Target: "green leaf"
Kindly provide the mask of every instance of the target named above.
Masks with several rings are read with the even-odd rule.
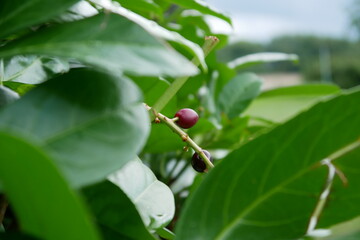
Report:
[[[6,87],[2,86],[0,86],[0,108],[4,107],[13,102],[19,99],[19,94],[18,94],[12,90]]]
[[[247,68],[247,67],[259,64],[271,62],[286,61],[291,61],[295,63],[299,62],[298,61],[298,56],[295,54],[290,54],[271,52],[265,52],[263,53],[259,53],[251,54],[244,56],[238,58],[232,61],[227,64],[229,68],[236,69],[240,69]]]
[[[360,235],[360,227],[359,229],[360,223],[360,217],[359,217],[352,220],[338,224],[330,228],[329,231],[331,231],[331,235],[324,237],[317,237],[311,239],[315,240],[355,240],[359,239]],[[344,209],[348,209],[350,208],[346,208]]]
[[[156,233],[161,237],[164,239],[166,239],[171,240],[175,238],[175,234],[169,230],[165,228],[161,228],[157,230]]]
[[[0,239],[3,240],[41,240],[38,238],[36,238],[27,234],[19,233],[15,232],[1,233],[0,231]]]
[[[82,190],[92,211],[96,218],[96,222],[101,226],[105,227],[113,231],[115,236],[111,239],[122,239],[127,238],[135,240],[143,240],[154,239],[154,237],[148,232],[143,223],[141,218],[134,205],[130,200],[120,189],[120,188],[108,181],[106,181],[93,185]]]
[[[4,186],[5,191],[16,214],[20,221],[22,230],[28,233],[43,239],[53,240],[76,239],[84,239],[95,240],[100,239],[82,203],[76,195],[70,188],[50,158],[39,148],[19,138],[0,131],[0,149],[2,156],[0,160],[1,165],[0,172],[0,178]]]
[[[166,226],[173,218],[175,211],[174,197],[170,189],[163,183],[157,180],[157,179],[150,169],[142,163],[140,159],[136,159],[131,161],[125,166],[117,172],[113,174],[108,179],[120,187],[133,202],[138,210],[146,226],[150,229],[157,229]]]
[[[29,84],[38,84],[48,79],[55,74],[60,73],[64,73],[69,71],[69,65],[67,61],[61,59],[36,56],[31,55],[29,56],[16,56],[8,59],[2,60],[3,68],[0,69],[0,74],[3,78],[2,82],[8,81],[24,83]]]
[[[356,217],[360,216],[360,207],[357,203],[360,201],[360,197],[358,191],[360,188],[360,139],[358,139],[353,150],[333,161],[333,163],[339,171],[340,170],[346,179],[347,182],[343,182],[339,177],[334,178],[333,184],[331,191],[326,207],[320,216],[317,228],[322,228],[329,227],[342,222],[347,221]],[[358,232],[360,229],[358,226]]]
[[[78,21],[54,26],[32,34],[22,39],[16,40],[0,48],[0,57],[7,57],[24,54],[31,54],[62,57],[75,59],[89,65],[94,66],[115,74],[120,74],[124,72],[135,75],[153,75],[157,76],[162,74],[174,76],[185,75],[192,75],[197,73],[197,68],[183,57],[173,50],[167,47],[156,39],[135,23],[119,15],[109,13],[107,14],[99,14],[93,17]]]
[[[239,147],[240,143],[244,140],[244,136],[246,128],[248,124],[249,120],[248,118],[244,118],[236,117],[238,118],[234,118],[230,121],[226,121],[222,124],[223,128],[221,130],[217,131],[215,136],[214,137],[210,139],[209,143],[207,142],[204,143],[203,148],[218,149],[233,149]]]
[[[130,11],[127,9],[117,5],[113,2],[109,0],[90,0],[94,3],[110,12],[112,12],[122,16],[138,24],[148,32],[157,38],[165,40],[183,48],[195,57],[205,71],[207,68],[203,51],[198,45],[186,39],[176,32],[173,32],[166,29],[159,25],[155,22],[147,19],[135,13]],[[196,75],[193,71],[192,73],[186,75]],[[177,65],[181,67],[185,68],[186,66]],[[170,75],[175,77],[175,74]],[[177,63],[180,64],[180,62]]]
[[[80,0],[61,0],[57,1],[47,0],[27,1],[25,2],[21,0],[2,0],[0,3],[0,37],[5,37],[12,33],[16,33],[18,31],[30,26],[41,23],[54,17],[63,12],[72,5],[73,5]]]
[[[212,16],[216,17],[225,21],[231,25],[232,23],[230,18],[224,14],[220,12],[216,9],[208,5],[205,1],[199,0],[165,0],[176,4],[177,4],[180,6],[191,9],[196,10],[204,14],[212,15]]]
[[[161,124],[152,124],[151,128],[151,132],[149,136],[148,140],[144,148],[144,152],[155,153],[161,153],[179,150],[183,148],[185,144],[178,135],[171,131],[171,129],[164,124],[159,123]]]
[[[0,129],[23,135],[41,146],[55,161],[72,185],[76,187],[103,179],[109,174],[122,167],[127,161],[132,160],[141,149],[145,142],[149,131],[148,114],[143,106],[140,92],[136,86],[127,79],[85,69],[78,69],[41,84],[18,101],[3,110],[0,114]]]
[[[53,20],[60,23],[80,20],[85,18],[93,16],[99,13],[99,11],[88,2],[84,0],[82,0],[65,11],[65,12],[58,16],[54,19]]]
[[[134,0],[130,1],[126,0],[115,0],[118,2],[125,8],[138,13],[144,15],[144,13],[147,13],[147,15],[156,15],[156,17],[161,18],[163,17],[163,12],[161,8],[152,0]]]
[[[340,93],[340,89],[336,85],[316,84],[303,85],[287,87],[266,91],[253,101],[249,107],[243,114],[275,122],[284,122],[300,112],[305,110],[327,97]]]
[[[233,118],[240,115],[251,102],[259,93],[262,82],[262,80],[254,74],[249,73],[245,73],[237,76],[227,83],[222,90],[219,95],[218,102],[218,111],[221,113],[225,113],[229,118]]]
[[[141,89],[144,95],[144,101],[147,105],[152,106],[155,104],[158,99],[165,91],[170,85],[170,83],[164,79],[160,78],[150,77],[131,77],[131,78]],[[177,96],[174,96],[169,102],[166,106],[161,112],[165,115],[170,115],[168,116],[174,115],[177,109],[176,106],[177,100]]]
[[[358,109],[350,106],[355,106],[360,100],[360,91],[342,95],[325,102],[316,105],[308,111],[301,114],[286,123],[251,141],[231,153],[220,162],[208,175],[194,194],[190,196],[177,226],[176,233],[178,239],[282,239],[296,239],[301,237],[306,233],[310,217],[314,210],[327,178],[327,166],[321,165],[320,161],[359,139],[360,133],[359,123],[360,117]]]

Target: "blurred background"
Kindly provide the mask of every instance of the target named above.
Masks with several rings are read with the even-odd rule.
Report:
[[[254,66],[250,71],[254,71],[262,76],[265,81],[264,88],[267,89],[282,86],[292,85],[304,82],[321,82],[334,83],[343,88],[350,88],[360,84],[360,0],[269,0],[265,1],[257,0],[247,1],[225,0],[206,0],[209,4],[231,16],[233,20],[233,28],[221,20],[213,18],[208,19],[213,30],[218,33],[231,33],[230,45],[217,53],[220,61],[230,61],[241,56],[261,52],[275,52],[294,53],[298,55],[300,61],[296,64],[286,61]]]

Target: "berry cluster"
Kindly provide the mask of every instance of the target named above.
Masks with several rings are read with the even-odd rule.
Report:
[[[199,118],[198,114],[193,110],[188,108],[186,108],[179,110],[175,115],[175,123],[180,127],[186,129],[190,128],[196,124]],[[204,161],[198,153],[194,153],[192,157],[191,164],[194,169],[195,170],[202,173],[203,171],[204,173],[207,168],[207,167]],[[204,153],[211,162],[213,162],[213,160],[209,152],[205,150],[201,151]]]

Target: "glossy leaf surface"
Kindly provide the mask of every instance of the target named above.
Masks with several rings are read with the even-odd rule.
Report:
[[[51,58],[35,56],[23,56],[19,55],[21,56],[16,56],[9,59],[6,59],[2,61],[3,67],[0,71],[4,70],[5,71],[0,73],[3,78],[3,82],[7,81],[23,83],[30,84],[38,84],[48,79],[55,74],[65,73],[65,72],[69,71],[69,64],[67,61],[56,58]]]
[[[192,75],[197,73],[197,69],[188,61],[182,56],[173,50],[165,46],[137,24],[117,14],[110,14],[101,14],[82,20],[54,26],[35,33],[25,38],[17,40],[6,45],[0,49],[0,57],[8,57],[16,55],[31,54],[62,57],[75,59],[89,65],[97,67],[107,71],[119,74],[123,72],[135,75],[161,75],[161,74],[174,76],[185,75]]]
[[[20,100],[1,111],[0,129],[15,132],[23,135],[44,149],[56,162],[73,186],[79,186],[103,179],[110,173],[117,170],[128,161],[134,158],[145,142],[149,130],[148,121],[148,114],[143,106],[140,92],[132,82],[126,79],[89,70],[75,70],[44,83],[27,94]]]
[[[359,139],[360,130],[357,126],[360,121],[360,115],[357,109],[345,107],[360,102],[360,90],[334,98],[326,102],[321,103],[286,123],[259,137],[231,153],[210,172],[196,192],[189,198],[177,228],[177,239],[252,239],[295,239],[303,236],[306,232],[309,221],[325,182],[327,173],[326,167],[320,165],[320,161],[337,151]]]

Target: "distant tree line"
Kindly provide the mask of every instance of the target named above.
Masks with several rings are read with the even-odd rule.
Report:
[[[282,36],[274,39],[270,42],[265,44],[250,42],[237,42],[220,51],[218,55],[221,61],[227,62],[244,55],[260,52],[275,52],[294,53],[298,55],[300,59],[299,64],[295,65],[294,63],[286,62],[271,63],[253,67],[252,71],[259,72],[300,72],[306,81],[330,81],[339,85],[344,88],[349,88],[360,84],[360,42],[352,41],[343,39],[339,39],[311,36]]]

